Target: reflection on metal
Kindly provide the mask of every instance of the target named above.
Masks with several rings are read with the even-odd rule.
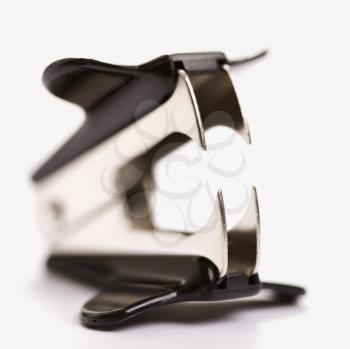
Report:
[[[229,74],[229,65],[223,65],[221,69],[209,72],[194,72],[188,73],[179,68],[177,86],[171,98],[150,113],[99,145],[52,174],[38,184],[40,218],[43,228],[51,239],[54,254],[84,254],[88,253],[101,254],[149,254],[198,255],[208,258],[216,265],[221,276],[238,271],[251,275],[255,270],[258,252],[258,241],[259,223],[255,189],[252,190],[249,207],[241,223],[246,227],[241,230],[241,224],[232,230],[227,232],[225,221],[224,193],[219,190],[218,195],[213,202],[213,213],[208,219],[205,227],[195,234],[156,229],[152,221],[152,209],[149,204],[147,193],[153,190],[155,185],[151,170],[155,157],[163,150],[163,157],[190,139],[206,150],[205,130],[216,125],[224,125],[232,128],[249,144],[250,138],[248,127],[242,115],[237,98]],[[64,205],[64,221],[52,219],[45,208],[51,202],[57,200]],[[109,181],[104,179],[103,174],[106,168],[111,174]]]
[[[232,128],[248,143],[250,143],[250,138],[248,126],[243,117],[238,100],[231,81],[230,75],[230,67],[227,65],[223,65],[221,70],[205,73],[189,73],[190,80],[194,90],[202,121],[205,129],[218,125],[224,125]]]
[[[259,216],[258,203],[256,190],[254,187],[251,193],[248,207],[243,217],[237,226],[236,226],[231,230],[227,232],[228,238],[228,252],[229,256],[228,263],[228,270],[231,272],[243,272],[247,275],[250,275],[254,273],[257,265],[259,254],[259,237],[260,231]]]

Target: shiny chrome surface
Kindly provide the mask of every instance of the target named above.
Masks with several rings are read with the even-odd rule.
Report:
[[[250,143],[249,131],[240,109],[228,71],[228,66],[224,66],[221,70],[211,73],[189,74],[179,69],[177,86],[171,98],[152,112],[142,118],[77,159],[66,165],[38,184],[38,208],[41,225],[47,235],[53,252],[61,254],[134,254],[197,255],[205,257],[212,261],[217,267],[221,276],[229,272],[242,271],[249,275],[253,273],[257,264],[259,223],[255,188],[251,192],[249,205],[241,223],[231,230],[227,231],[224,199],[226,195],[219,189],[212,202],[213,210],[204,227],[196,233],[186,233],[179,231],[158,230],[152,222],[152,211],[147,200],[147,191],[152,190],[152,179],[151,164],[155,153],[163,146],[174,144],[174,147],[190,139],[194,141],[205,151],[206,147],[205,131],[211,127],[219,124],[231,127],[248,143]],[[131,198],[139,193],[137,205],[133,204]]]

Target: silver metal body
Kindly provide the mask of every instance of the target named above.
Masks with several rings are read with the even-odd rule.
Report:
[[[196,255],[206,257],[214,263],[222,276],[230,272],[241,271],[249,275],[253,273],[256,267],[259,241],[259,219],[255,187],[251,189],[249,204],[240,224],[228,231],[226,226],[225,195],[220,189],[213,200],[213,212],[207,219],[207,223],[201,230],[194,233],[160,230],[156,227],[152,219],[152,210],[147,203],[147,193],[154,188],[151,167],[152,162],[161,147],[183,143],[187,139],[194,140],[205,152],[206,148],[206,130],[217,123],[231,126],[246,142],[250,143],[249,130],[239,111],[228,112],[235,97],[227,65],[219,72],[190,75],[183,70],[179,70],[177,85],[173,95],[162,105],[86,153],[62,167],[37,184],[38,208],[40,224],[48,239],[52,253],[82,255],[87,254],[147,254]],[[209,103],[212,98],[216,98],[217,111],[221,112],[221,117],[206,119],[201,111],[207,107],[201,104],[205,99]],[[159,236],[167,236],[174,237],[174,233],[176,237],[176,244],[163,244],[159,242]],[[143,199],[135,206],[130,199],[135,192]]]

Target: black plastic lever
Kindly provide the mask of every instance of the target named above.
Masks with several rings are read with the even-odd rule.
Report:
[[[229,300],[257,295],[262,291],[268,290],[270,294],[269,300],[279,303],[291,303],[306,292],[300,287],[270,283],[261,283],[257,274],[250,276],[240,273],[230,274],[220,278],[216,267],[208,260],[202,257],[189,256],[62,256],[55,255],[49,258],[48,265],[51,270],[85,281],[103,288],[96,295],[83,306],[81,313],[81,323],[88,327],[98,329],[114,329],[133,317],[141,314],[156,307],[179,302],[210,301]]]

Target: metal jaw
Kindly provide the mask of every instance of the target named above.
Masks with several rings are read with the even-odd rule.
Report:
[[[262,287],[256,272],[259,247],[259,217],[256,190],[252,188],[246,210],[239,224],[229,231],[226,224],[225,194],[219,189],[213,201],[213,211],[202,228],[197,232],[171,231],[157,227],[149,200],[149,192],[155,189],[153,171],[154,162],[191,139],[206,151],[206,130],[216,125],[229,126],[249,144],[250,138],[248,126],[242,115],[229,73],[231,63],[220,53],[165,56],[139,67],[119,67],[86,60],[67,60],[59,61],[48,67],[44,74],[44,82],[52,93],[83,106],[87,115],[86,124],[33,176],[37,187],[40,223],[51,244],[49,267],[102,286],[106,289],[83,307],[82,322],[87,326],[99,328],[113,327],[133,316],[156,305],[183,301],[228,299],[248,296],[258,293]],[[289,299],[304,293],[301,288],[266,286]],[[177,243],[170,246],[159,243],[158,237],[178,236]]]

